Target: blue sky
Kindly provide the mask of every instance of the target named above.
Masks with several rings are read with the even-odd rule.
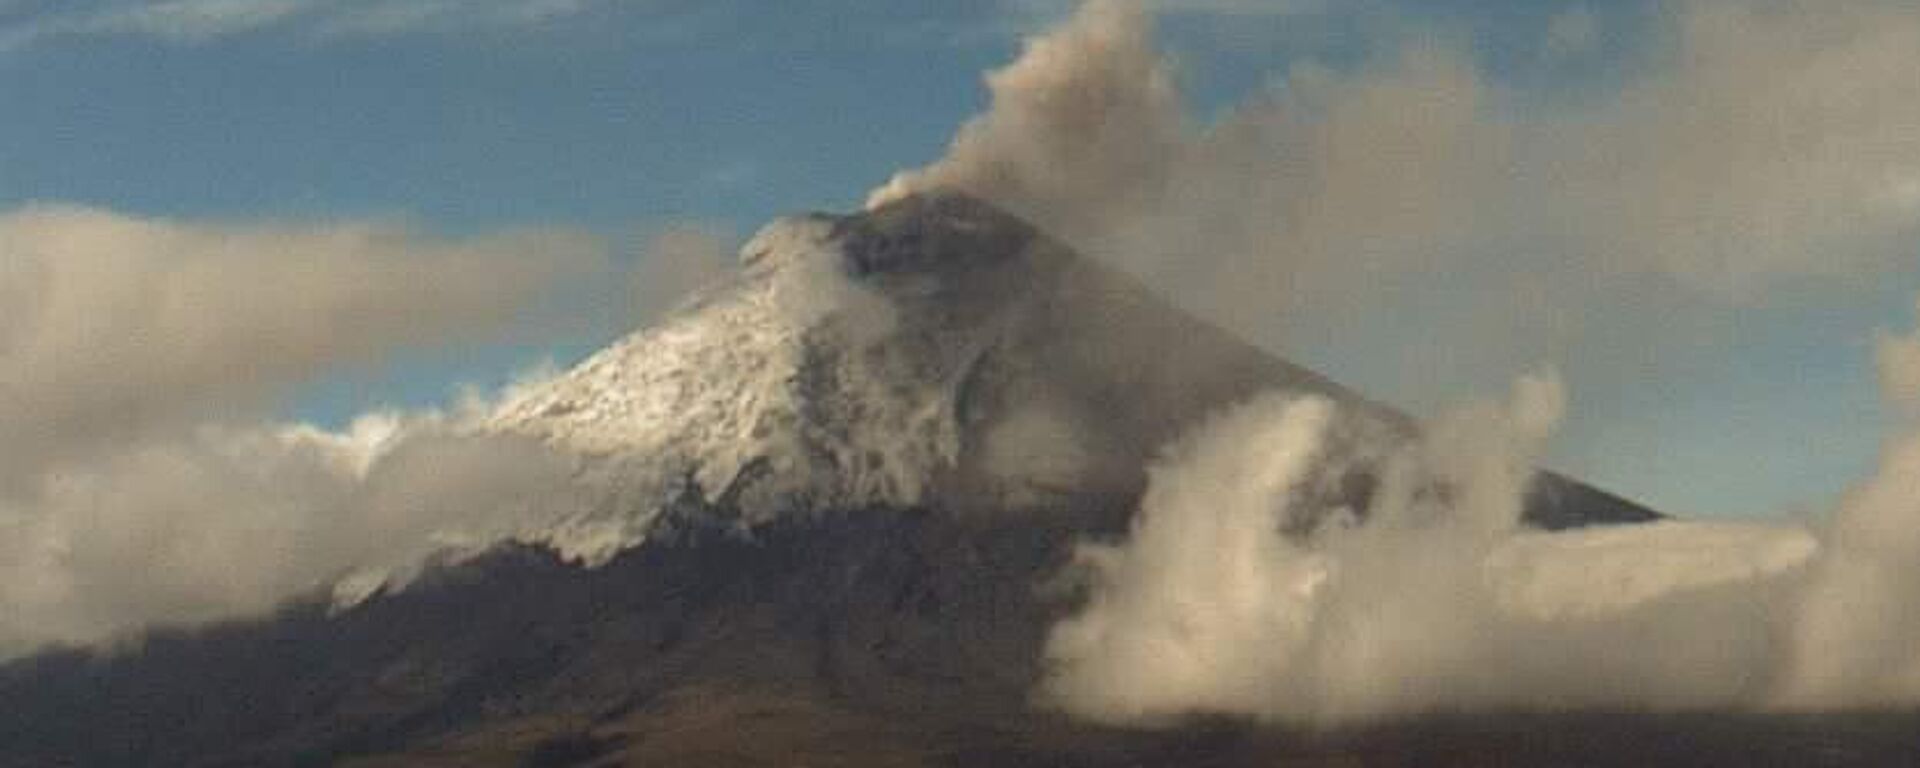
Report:
[[[610,3],[569,17],[510,26],[470,28],[453,18],[406,30],[334,38],[302,19],[205,40],[179,41],[127,33],[51,36],[0,57],[0,76],[16,109],[0,135],[6,201],[69,198],[155,213],[214,217],[408,215],[451,230],[483,230],[530,223],[616,228],[661,217],[700,217],[735,223],[756,221],[799,202],[845,206],[857,200],[864,186],[910,158],[933,155],[956,120],[975,107],[977,74],[1012,44],[941,46],[931,58],[911,42],[874,38],[888,26],[835,36],[854,10],[811,16],[683,4]]]
[[[800,209],[851,209],[894,171],[934,161],[963,120],[988,106],[980,75],[1017,55],[1022,37],[1067,12],[1066,2],[781,2],[622,0],[384,2],[380,0],[0,0],[0,212],[33,203],[66,202],[137,216],[205,222],[400,221],[431,234],[468,238],[530,228],[579,229],[604,238],[619,258],[634,258],[650,232],[692,221],[736,240],[773,215]],[[1679,296],[1662,301],[1718,305],[1675,328],[1612,323],[1602,356],[1615,375],[1586,388],[1581,374],[1602,364],[1564,363],[1576,405],[1553,464],[1683,514],[1742,515],[1820,501],[1866,471],[1883,436],[1871,365],[1875,329],[1907,327],[1920,276],[1907,264],[1831,279],[1794,274],[1755,297]],[[1168,0],[1160,37],[1179,63],[1191,114],[1203,122],[1305,60],[1343,71],[1412,36],[1463,42],[1486,77],[1514,95],[1500,108],[1526,112],[1560,101],[1605,100],[1659,62],[1673,32],[1660,12],[1643,3],[1549,3],[1514,0],[1407,2]],[[573,334],[526,334],[510,342],[445,346],[338,371],[299,387],[286,412],[327,422],[382,404],[418,405],[444,399],[459,383],[495,384],[543,357],[566,363],[622,331],[613,323],[586,323]],[[1473,373],[1409,374],[1444,334],[1385,320],[1337,334],[1293,339],[1289,353],[1363,390],[1420,411],[1497,386],[1516,371],[1502,358]],[[1445,319],[1469,292],[1436,291],[1407,299]],[[1666,350],[1643,372],[1629,372],[1638,338]],[[1556,34],[1581,50],[1576,58],[1546,56]]]

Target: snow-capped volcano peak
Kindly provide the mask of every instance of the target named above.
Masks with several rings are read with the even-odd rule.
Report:
[[[1132,498],[1144,484],[1144,468],[1154,453],[1206,413],[1274,387],[1320,393],[1350,405],[1355,430],[1406,430],[1406,419],[1168,305],[1130,278],[1083,257],[988,203],[958,194],[914,195],[853,215],[811,214],[775,220],[745,245],[735,277],[701,294],[659,324],[615,343],[557,378],[514,397],[489,420],[490,429],[533,436],[578,457],[578,474],[593,501],[536,536],[579,558],[598,559],[641,540],[669,510],[696,515],[700,524],[750,526],[788,513],[932,504],[954,510],[1007,509]],[[1591,491],[1554,481],[1547,494]]]
[[[954,466],[960,446],[955,395],[967,362],[981,342],[958,328],[942,334],[904,313],[878,281],[868,280],[884,251],[859,219],[812,214],[775,220],[743,247],[741,273],[690,302],[657,326],[635,333],[585,360],[572,370],[509,401],[490,421],[494,429],[533,435],[580,457],[581,478],[601,496],[593,508],[567,519],[552,541],[589,559],[610,553],[644,535],[667,505],[692,501],[735,524],[750,524],[787,510],[917,504],[931,483]]]
[[[782,218],[766,226],[741,249],[741,269],[732,279],[701,294],[659,324],[623,339],[549,382],[519,394],[492,416],[491,429],[536,436],[580,459],[581,478],[598,496],[591,509],[569,516],[548,539],[590,560],[634,543],[669,506],[692,502],[730,524],[750,525],[785,512],[921,504],[936,487],[959,488],[970,428],[986,424],[982,362],[1031,329],[1032,307],[1074,259],[1023,222],[971,197],[914,196],[870,212],[844,216],[809,214]],[[1072,474],[1078,449],[1055,422],[1032,408],[1017,408],[1016,417],[1040,425],[1021,438],[1053,442],[1050,472]]]

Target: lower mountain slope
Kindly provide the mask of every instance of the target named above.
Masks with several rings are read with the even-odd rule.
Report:
[[[1037,705],[1033,698],[1044,631],[1072,601],[1045,589],[1077,536],[1122,530],[1125,515],[1067,510],[1047,518],[968,519],[925,509],[864,509],[837,516],[769,523],[750,536],[686,527],[590,570],[567,564],[543,549],[515,546],[433,572],[425,581],[332,617],[322,600],[290,607],[273,617],[198,631],[156,634],[138,653],[99,656],[78,652],[45,655],[1,670],[0,765],[435,765],[1192,766],[1289,765],[1751,765],[1757,760],[1807,765],[1894,765],[1920,758],[1909,715],[1868,715],[1795,718],[1718,715],[1577,714],[1432,718],[1333,732],[1304,732],[1207,719],[1143,732],[1082,724]]]

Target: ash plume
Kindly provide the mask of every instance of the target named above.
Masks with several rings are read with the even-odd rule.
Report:
[[[1216,121],[1191,120],[1170,61],[1157,50],[1150,6],[1093,0],[987,79],[992,104],[958,131],[945,156],[874,191],[874,204],[919,191],[953,187],[992,200],[1141,276],[1202,313],[1277,346],[1400,317],[1415,284],[1450,285],[1431,335],[1438,371],[1402,365],[1420,403],[1443,403],[1537,359],[1555,360],[1605,392],[1624,370],[1642,377],[1681,367],[1711,341],[1662,339],[1649,328],[1718,325],[1784,286],[1852,281],[1897,267],[1920,228],[1917,82],[1891,74],[1920,67],[1920,13],[1890,4],[1684,2],[1659,20],[1667,43],[1618,88],[1550,102],[1485,72],[1462,43],[1413,33],[1356,68],[1300,64]],[[1046,698],[1091,718],[1139,722],[1204,711],[1319,723],[1461,709],[1799,709],[1911,704],[1920,695],[1911,615],[1916,450],[1903,422],[1893,422],[1881,467],[1811,522],[1662,524],[1631,532],[1529,533],[1511,526],[1531,467],[1557,418],[1555,388],[1529,379],[1510,406],[1446,412],[1415,446],[1389,449],[1388,474],[1447,480],[1442,500],[1389,492],[1367,509],[1307,517],[1356,521],[1297,541],[1278,532],[1312,497],[1297,488],[1340,465],[1337,409],[1324,401],[1272,395],[1199,427],[1161,460],[1127,541],[1088,544],[1081,555],[1089,603],[1053,631]],[[1916,354],[1910,337],[1882,336],[1879,369],[1889,408],[1912,410]],[[1556,22],[1541,55],[1574,56],[1599,35],[1597,16]],[[1610,419],[1637,416],[1605,404]]]

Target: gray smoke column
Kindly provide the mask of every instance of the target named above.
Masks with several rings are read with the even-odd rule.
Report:
[[[1148,17],[1138,5],[1120,2],[1091,2],[1056,32],[1029,40],[1019,61],[986,76],[994,107],[960,127],[945,158],[923,170],[903,172],[869,195],[870,208],[915,192],[944,188],[967,191],[1043,224],[1058,235],[1074,239],[1106,230],[1114,220],[1142,215],[1163,197],[1166,175],[1179,160],[1187,134],[1170,70],[1157,54]]]

